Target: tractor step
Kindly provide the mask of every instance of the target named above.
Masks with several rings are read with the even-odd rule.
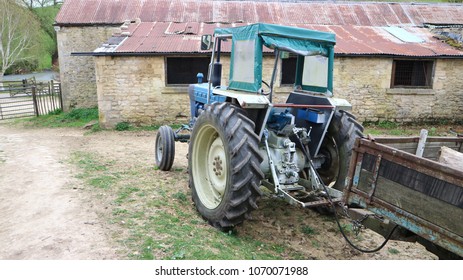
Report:
[[[331,204],[330,200],[324,198],[319,200],[310,202],[304,202],[303,205],[304,208],[309,208],[321,206],[329,205]],[[342,198],[333,198],[332,201],[333,203],[337,203],[342,201]]]
[[[281,189],[285,191],[298,191],[305,190],[305,188],[304,187],[299,185],[283,186],[280,185]]]

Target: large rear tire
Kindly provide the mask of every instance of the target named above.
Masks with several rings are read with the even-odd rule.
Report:
[[[256,201],[261,194],[260,187],[260,182],[263,176],[260,166],[261,158],[258,147],[259,140],[254,131],[254,124],[246,115],[245,111],[229,103],[216,103],[207,107],[196,120],[192,133],[189,148],[189,183],[192,190],[192,197],[198,211],[210,224],[222,230],[227,230],[243,222],[252,210],[257,209]]]
[[[351,113],[341,110],[335,112],[322,145],[319,153],[325,156],[325,162],[320,169],[317,170],[324,183],[338,190],[343,190],[349,167],[350,160],[355,142],[356,139],[363,136],[363,126],[357,122],[355,118]]]
[[[170,170],[173,164],[175,155],[175,144],[174,133],[171,127],[167,126],[161,126],[158,131],[156,135],[155,148],[155,163],[161,171],[166,171]]]

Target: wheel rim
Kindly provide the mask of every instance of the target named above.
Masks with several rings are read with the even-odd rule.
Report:
[[[163,136],[159,135],[156,140],[156,151],[155,151],[157,162],[160,163],[162,159],[163,155],[162,137]],[[158,133],[160,133],[159,130]]]
[[[324,155],[326,159],[326,161],[318,171],[322,178],[325,184],[334,185],[336,182],[340,169],[340,163],[338,147],[335,141],[332,137],[327,137],[324,144],[321,148],[320,153]]]
[[[193,159],[194,163],[192,167],[194,184],[195,189],[202,204],[209,209],[214,209],[219,206],[223,199],[228,178],[228,168],[227,157],[223,143],[223,142],[215,128],[210,125],[206,125],[201,127],[197,134],[193,149],[194,157]]]

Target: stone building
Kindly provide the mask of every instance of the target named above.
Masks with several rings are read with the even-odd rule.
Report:
[[[234,26],[258,22],[291,25],[335,33],[337,38],[335,50],[334,95],[351,101],[354,113],[362,121],[392,120],[401,122],[435,119],[461,119],[463,115],[463,81],[460,77],[463,70],[463,51],[458,48],[458,39],[453,47],[445,42],[449,35],[457,34],[463,24],[463,6],[455,4],[437,4],[330,2],[275,2],[176,0],[115,0],[66,0],[57,18],[61,78],[67,107],[85,107],[98,105],[101,125],[110,128],[119,122],[126,121],[138,124],[156,124],[185,122],[189,115],[187,84],[196,82],[196,72],[207,72],[210,53],[200,51],[200,35],[213,33],[215,27]],[[283,101],[291,88],[294,58],[280,59],[276,88],[278,100]],[[264,79],[269,80],[274,59],[270,52],[264,61]],[[228,77],[228,57],[223,60],[224,77]]]

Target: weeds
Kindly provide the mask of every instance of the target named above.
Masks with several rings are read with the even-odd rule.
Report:
[[[400,253],[400,251],[394,248],[389,248],[388,251],[389,253],[395,255]]]
[[[186,202],[188,201],[186,200],[188,200],[186,195],[185,194],[181,192],[177,192],[177,193],[173,195],[173,199],[174,198],[183,203]]]
[[[79,109],[74,109],[67,113],[63,114],[62,119],[62,120],[69,121],[78,121],[89,122],[93,120],[97,120],[99,115],[98,113],[98,109],[96,108],[77,108]]]
[[[304,226],[301,228],[301,232],[307,235],[314,235],[318,234],[316,230],[309,226]]]
[[[115,130],[120,131],[126,131],[130,129],[131,127],[130,123],[126,122],[120,122],[116,124],[115,129]]]
[[[380,128],[385,129],[396,129],[398,126],[399,125],[395,122],[387,121],[381,121],[376,125]]]

